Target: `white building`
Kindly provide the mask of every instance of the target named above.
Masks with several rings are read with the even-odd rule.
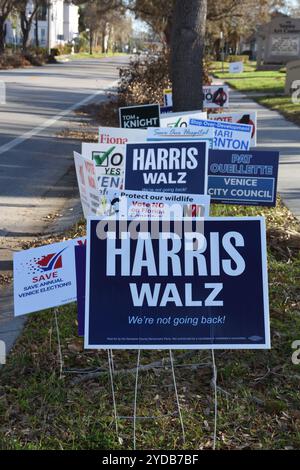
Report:
[[[52,0],[50,8],[45,7],[40,9],[38,13],[37,22],[34,18],[29,39],[29,43],[33,45],[36,43],[36,26],[38,29],[38,35],[39,45],[42,47],[48,47],[48,40],[50,40],[50,48],[69,43],[79,35],[79,7],[64,0]],[[22,41],[22,36],[19,22],[18,21],[15,28],[12,27],[12,22],[8,20],[7,25],[6,43],[11,44],[20,44]],[[30,15],[33,10],[34,4],[34,0],[29,0],[27,6],[28,15]],[[50,24],[50,33],[48,36],[48,24]]]

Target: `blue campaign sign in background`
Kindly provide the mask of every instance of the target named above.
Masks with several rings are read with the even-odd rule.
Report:
[[[126,144],[126,152],[125,189],[130,190],[153,191],[159,191],[196,194],[206,194],[207,188],[207,172],[208,146],[206,142],[187,141],[183,142],[167,142],[158,142],[130,144]]]
[[[159,237],[152,236],[149,226],[141,225],[137,236],[128,236],[132,227],[128,221],[116,222],[109,229],[110,235],[107,239],[103,234],[107,232],[101,220],[90,220],[88,230],[86,315],[85,332],[85,348],[125,348],[222,349],[262,349],[270,347],[265,225],[262,217],[245,218],[208,218],[201,225],[200,221],[189,221],[188,227],[184,221],[171,222],[168,228],[159,220]]]
[[[75,264],[76,268],[77,302],[77,308],[78,316],[77,314],[78,324],[78,335],[83,337],[84,333],[84,320],[85,298],[85,287],[86,265],[86,245],[75,246]]]
[[[279,152],[275,151],[253,151],[243,152],[216,150],[209,150],[208,179],[208,193],[211,197],[211,201],[215,202],[231,204],[272,206],[276,206],[276,199],[279,157]]]

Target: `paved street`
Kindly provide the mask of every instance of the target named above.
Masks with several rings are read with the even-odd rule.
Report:
[[[49,223],[49,215],[62,212],[63,208],[74,206],[78,192],[73,162],[73,150],[80,151],[81,143],[77,140],[57,137],[58,132],[65,128],[74,129],[78,128],[80,119],[76,116],[75,109],[91,101],[98,102],[104,99],[106,91],[114,87],[118,78],[118,67],[127,62],[127,57],[74,61],[63,64],[4,71],[0,71],[0,80],[6,82],[7,104],[0,106],[0,275],[11,272],[13,251],[17,249],[18,242],[44,232]],[[0,286],[0,339],[4,340],[9,350],[23,325],[25,317],[13,318],[12,286]],[[58,222],[61,228],[65,225],[70,225],[76,216],[75,209],[69,216],[68,212]]]
[[[7,90],[7,104],[0,107],[0,206],[1,210],[0,227],[0,236],[20,236],[38,233],[41,229],[41,221],[44,216],[54,212],[62,206],[66,197],[70,197],[74,187],[72,178],[65,178],[72,164],[72,151],[80,149],[80,143],[65,139],[59,139],[56,135],[59,130],[76,124],[75,108],[90,101],[104,99],[105,91],[113,86],[118,77],[118,67],[126,62],[126,57],[73,61],[67,63],[15,70],[0,71],[0,80],[5,81]],[[47,200],[41,198],[47,193]]]

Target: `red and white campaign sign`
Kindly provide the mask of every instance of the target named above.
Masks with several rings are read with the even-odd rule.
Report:
[[[78,186],[80,194],[81,202],[84,215],[85,218],[92,215],[102,215],[99,209],[100,205],[100,198],[98,190],[98,185],[96,175],[96,171],[94,162],[87,159],[83,157],[78,153],[74,151],[74,160],[76,171]]]
[[[110,144],[110,145],[131,143],[138,142],[145,142],[147,138],[147,129],[127,129],[116,127],[99,127],[99,143],[102,144]]]
[[[226,85],[204,85],[203,88],[203,108],[229,108],[229,87]],[[171,89],[164,89],[164,102],[165,106],[171,107],[173,106],[172,91]]]
[[[105,196],[108,189],[122,189],[123,185],[125,161],[125,154],[126,144],[90,143],[82,143],[82,155],[89,160],[94,162],[96,171],[97,187],[100,196]]]
[[[209,114],[208,119],[216,121],[220,121],[239,124],[245,124],[252,125],[252,132],[250,146],[254,148],[257,144],[257,111],[248,111],[246,112],[235,112],[219,113]]]
[[[13,263],[14,285],[14,310],[15,316],[18,316],[70,303],[77,300],[76,283],[75,254],[74,246],[86,243],[84,238],[79,238],[57,243],[47,245],[18,252],[14,254]]]

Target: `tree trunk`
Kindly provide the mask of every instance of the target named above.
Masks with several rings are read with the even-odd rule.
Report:
[[[37,49],[39,46],[39,39],[38,22],[38,16],[36,13],[35,20],[35,42]]]
[[[25,10],[20,13],[20,19],[22,34],[22,51],[25,52],[26,52],[28,46],[28,42],[31,24],[27,19]]]
[[[203,65],[203,53],[206,21],[207,5],[207,0],[175,0],[171,44],[171,66],[173,105],[173,111],[184,111],[201,109],[203,101],[202,83]]]
[[[6,18],[0,17],[0,54],[3,54],[5,49],[5,43],[6,29],[5,22]]]
[[[94,33],[92,29],[90,29],[89,45],[89,49],[90,49],[89,51],[90,55],[93,55],[93,39]]]

